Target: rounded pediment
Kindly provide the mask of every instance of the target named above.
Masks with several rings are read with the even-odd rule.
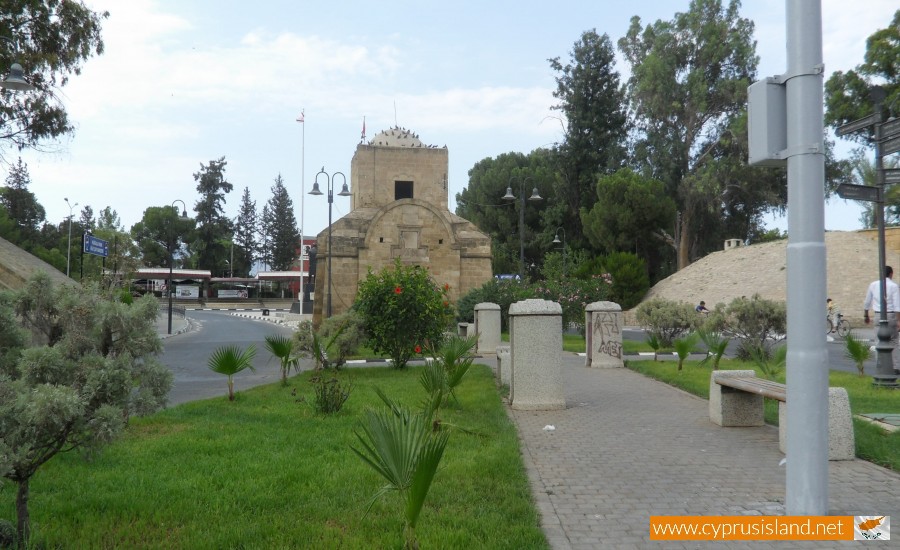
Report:
[[[408,129],[396,126],[382,131],[376,135],[369,143],[369,145],[388,147],[423,147],[423,143],[419,139],[418,135]]]

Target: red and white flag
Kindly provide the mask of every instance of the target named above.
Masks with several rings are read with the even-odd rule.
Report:
[[[304,111],[306,110],[302,110],[300,116],[295,120],[300,123],[304,123]]]

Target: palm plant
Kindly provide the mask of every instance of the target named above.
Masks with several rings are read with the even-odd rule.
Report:
[[[850,332],[846,337],[846,341],[845,356],[854,362],[857,368],[860,377],[864,376],[864,370],[865,362],[871,358],[871,349],[867,341],[857,338]]]
[[[283,387],[287,385],[287,375],[292,367],[296,368],[299,363],[299,358],[294,355],[294,342],[291,338],[277,334],[270,334],[265,337],[265,344],[267,350],[280,360],[282,383]]]
[[[398,491],[405,502],[404,507],[405,523],[404,532],[406,548],[418,548],[415,530],[420,513],[446,447],[449,435],[446,431],[433,431],[429,412],[413,412],[403,406],[392,403],[388,410],[368,411],[361,425],[362,432],[355,432],[362,449],[350,447],[360,458],[382,476],[387,482],[372,498],[369,509],[379,497],[391,491]]]
[[[256,353],[256,348],[252,345],[242,351],[238,346],[227,346],[216,349],[210,357],[208,361],[208,368],[214,372],[226,375],[228,380],[228,393],[229,401],[234,401],[234,389],[233,376],[238,373],[248,368],[252,371],[255,371],[252,361]]]
[[[662,346],[660,339],[657,333],[652,331],[647,334],[646,341],[649,347],[653,350],[654,354],[654,361],[658,361],[658,353]]]
[[[717,371],[721,359],[727,347],[730,342],[730,338],[722,336],[720,332],[712,330],[700,329],[697,334],[708,350],[707,357],[701,363],[703,366],[707,361],[712,360],[712,369]]]
[[[455,336],[450,338],[437,350],[432,355],[434,361],[423,370],[420,381],[425,390],[432,396],[437,392],[441,392],[440,405],[443,401],[443,397],[451,395],[458,404],[458,400],[455,391],[470,368],[474,360],[469,354],[477,342],[477,334],[466,338]]]
[[[766,379],[775,380],[784,369],[786,364],[787,346],[782,344],[773,351],[770,355],[767,349],[761,346],[753,346],[749,348],[751,359]]]
[[[684,361],[694,349],[699,339],[696,333],[691,333],[681,337],[673,341],[673,346],[678,357],[678,361],[677,370],[681,372]]]

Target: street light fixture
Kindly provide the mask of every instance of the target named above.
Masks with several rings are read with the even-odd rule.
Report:
[[[170,232],[170,240],[168,244],[169,252],[169,273],[167,291],[168,289],[168,334],[172,335],[172,320],[173,300],[172,296],[173,290],[173,274],[174,252],[175,239],[174,234]],[[181,220],[187,220],[188,218],[184,201],[177,199],[170,205],[174,208],[176,203],[181,203],[184,208],[180,217]]]
[[[333,254],[332,243],[332,221],[333,187],[334,179],[339,175],[343,180],[343,184],[338,196],[351,196],[347,183],[345,175],[340,172],[335,172],[330,176],[325,172],[324,167],[316,175],[313,187],[309,194],[319,196],[323,194],[319,187],[319,176],[324,174],[327,187],[328,213],[328,247],[327,270],[327,293],[326,318],[330,318],[332,314],[332,258]]]
[[[36,88],[24,79],[24,72],[23,68],[19,63],[14,61],[10,66],[8,76],[0,82],[0,87],[15,91],[31,91]],[[0,36],[0,40],[5,42],[12,46],[12,50],[16,54],[18,53],[16,43],[11,39],[4,36]]]
[[[70,210],[69,219],[68,238],[67,253],[67,267],[66,274],[68,278],[70,275],[70,265],[71,247],[72,225],[73,209],[78,206],[78,203],[72,204],[70,203],[68,198],[64,198],[64,200],[68,205]]]
[[[520,189],[521,205],[519,211],[519,218],[518,222],[520,245],[520,259],[519,272],[520,280],[524,280],[524,266],[525,262],[524,247],[524,223],[525,197],[525,182],[531,180],[530,176],[523,179],[520,183]],[[516,198],[512,193],[512,178],[511,176],[506,193],[501,199],[515,202]],[[539,201],[544,200],[539,196],[537,187],[534,187],[531,197],[528,198],[529,201]]]
[[[560,244],[559,233],[562,230],[563,238],[561,243],[563,250],[563,274],[564,278],[567,274],[566,265],[566,259],[567,251],[565,243],[566,235],[564,227],[559,226],[556,230],[556,233],[553,241],[551,242],[554,244]]]

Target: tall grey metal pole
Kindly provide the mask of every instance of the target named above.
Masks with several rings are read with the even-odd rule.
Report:
[[[526,204],[524,181],[520,184],[520,192],[521,200],[518,225],[519,227],[520,251],[519,273],[521,281],[524,281],[524,265],[525,261],[524,250],[524,212]]]
[[[821,0],[790,0],[786,2],[787,44],[786,101],[787,125],[788,216],[787,277],[787,339],[786,514],[791,515],[826,515],[828,511],[828,398],[828,364],[824,333],[820,328],[821,313],[826,297],[826,261],[824,239],[824,177],[823,72]]]

